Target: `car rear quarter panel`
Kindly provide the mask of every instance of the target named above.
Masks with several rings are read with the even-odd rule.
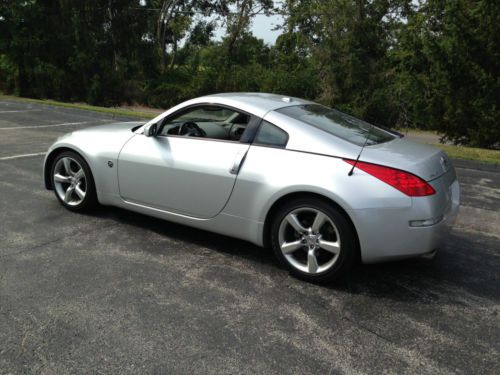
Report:
[[[252,145],[249,150],[242,168],[238,176],[232,196],[226,207],[224,212],[232,215],[244,217],[261,222],[265,221],[267,214],[273,203],[287,194],[301,192],[308,192],[318,194],[332,200],[342,207],[348,214],[357,209],[396,208],[402,208],[411,206],[411,199],[403,194],[377,179],[357,169],[352,176],[347,176],[351,166],[340,158],[332,157],[277,148]]]
[[[448,192],[452,182],[456,180],[453,171],[432,182],[438,193],[432,196],[411,198],[385,183],[359,169],[355,169],[352,175],[347,175],[352,166],[339,158],[269,147],[251,145],[244,164],[238,176],[232,196],[223,213],[232,217],[245,218],[247,223],[261,223],[258,232],[260,237],[251,241],[260,244],[264,242],[264,225],[266,217],[274,203],[292,193],[311,193],[320,195],[334,202],[344,209],[356,228],[361,248],[361,255],[364,262],[374,262],[416,256],[431,251],[441,244],[447,229],[452,221],[444,221],[433,227],[419,228],[409,228],[409,221],[433,218],[447,212],[450,196]]]

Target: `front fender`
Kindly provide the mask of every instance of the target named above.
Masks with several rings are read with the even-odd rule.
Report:
[[[45,157],[43,168],[44,179],[46,188],[51,189],[52,187],[50,172],[53,160],[61,152],[68,150],[78,153],[87,163],[92,172],[96,186],[96,190],[98,198],[103,194],[107,194],[114,195],[118,193],[117,162],[119,153],[125,143],[134,136],[140,136],[130,130],[138,122],[133,123],[122,123],[99,126],[85,129],[66,134],[58,139],[49,149]]]
[[[91,164],[88,158],[84,152],[77,146],[73,144],[65,142],[60,142],[58,141],[50,147],[45,155],[42,172],[46,189],[51,190],[53,189],[52,180],[50,175],[53,161],[61,152],[68,151],[72,151],[78,153],[87,163],[90,167]]]

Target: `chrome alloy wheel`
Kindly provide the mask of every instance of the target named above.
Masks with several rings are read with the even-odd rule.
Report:
[[[314,208],[299,208],[292,211],[285,216],[281,222],[279,228],[278,239],[281,252],[289,263],[298,270],[310,274],[316,274],[324,272],[330,269],[338,260],[341,249],[341,245],[339,232],[333,221],[324,213]]]
[[[82,166],[74,159],[70,157],[64,157],[58,160],[53,170],[54,175],[53,176],[54,187],[59,198],[67,204],[71,206],[77,206],[82,203],[85,198],[87,190],[87,180]]]

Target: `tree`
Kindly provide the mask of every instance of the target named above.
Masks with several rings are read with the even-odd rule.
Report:
[[[104,105],[116,105],[125,101],[165,107],[198,95],[224,91],[265,91],[314,99],[339,108],[372,122],[388,126],[434,129],[455,143],[491,147],[500,146],[499,106],[500,90],[500,2],[493,0],[322,0],[284,0],[278,10],[284,17],[282,32],[274,46],[269,46],[251,34],[250,27],[256,15],[273,12],[273,0],[101,0],[81,1],[59,0],[0,0],[0,89],[25,96],[87,102]],[[214,29],[221,24],[226,25],[226,33],[220,42],[213,39]]]
[[[229,0],[228,3],[229,7],[234,7],[235,9],[233,13],[226,12],[226,36],[225,40],[227,64],[230,66],[234,51],[237,41],[241,38],[248,32],[252,21],[255,16],[260,13],[269,14],[269,12],[273,6],[273,0]]]
[[[470,1],[464,0],[427,0],[409,21],[401,35],[398,51],[396,51],[399,89],[412,122],[416,127],[433,129],[444,133],[444,138],[459,144],[467,144],[482,147],[492,147],[500,144],[500,75],[500,2],[491,0]]]
[[[338,107],[370,121],[390,126],[395,123],[396,111],[389,98],[387,89],[388,77],[387,54],[393,43],[394,29],[400,24],[403,14],[408,8],[408,1],[375,0],[371,1],[357,0],[348,1],[344,0],[287,0],[282,7],[287,16],[284,32],[291,35],[298,34],[304,38],[320,82],[320,94],[318,100],[326,104]]]
[[[203,0],[152,0],[151,5],[160,7],[159,9],[156,26],[156,38],[160,60],[160,67],[161,71],[165,71],[166,67],[167,46],[171,44],[172,50],[170,68],[174,66],[178,48],[178,43],[187,33],[193,21],[193,15],[200,13],[208,17],[214,12],[228,13],[227,0],[219,0],[215,1]]]

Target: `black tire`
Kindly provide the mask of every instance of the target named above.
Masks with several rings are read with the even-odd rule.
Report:
[[[272,247],[281,264],[294,276],[307,281],[317,283],[327,283],[346,275],[357,260],[359,255],[359,248],[357,236],[353,227],[343,212],[325,200],[312,197],[294,199],[287,202],[278,209],[273,218],[270,234]],[[314,236],[312,231],[302,235],[290,223],[288,214],[300,219],[298,224],[302,224],[301,228],[314,228],[313,223],[318,212],[324,214],[327,219]],[[281,237],[294,236],[297,240],[284,241],[283,243],[297,243],[293,246],[303,246],[285,255],[280,246],[280,229]],[[338,255],[330,251],[335,251],[335,247],[328,247],[333,250],[324,250],[319,244],[325,245],[338,243]],[[317,267],[315,272],[310,272],[309,263],[310,250],[315,258],[312,269]],[[318,260],[319,258],[325,260],[323,272]],[[296,267],[304,267],[308,270],[299,269]],[[301,260],[304,260],[306,264],[302,264]],[[331,240],[326,239],[329,235]]]
[[[93,210],[98,204],[94,180],[90,168],[84,159],[78,153],[71,151],[65,151],[56,156],[51,166],[51,183],[56,197],[63,206],[69,210],[76,212],[87,212]],[[74,184],[73,192],[78,185],[80,192],[84,191],[84,197],[82,198],[75,192],[70,193],[70,198],[67,202],[62,196],[64,191],[69,187],[73,187]],[[62,167],[67,174],[60,173],[58,174],[68,178],[67,182],[56,181],[55,173],[62,172]],[[79,171],[78,166],[83,170],[84,177],[76,180],[76,176]],[[65,162],[70,161],[70,169],[73,173],[66,171]],[[72,182],[68,182],[72,178]]]

